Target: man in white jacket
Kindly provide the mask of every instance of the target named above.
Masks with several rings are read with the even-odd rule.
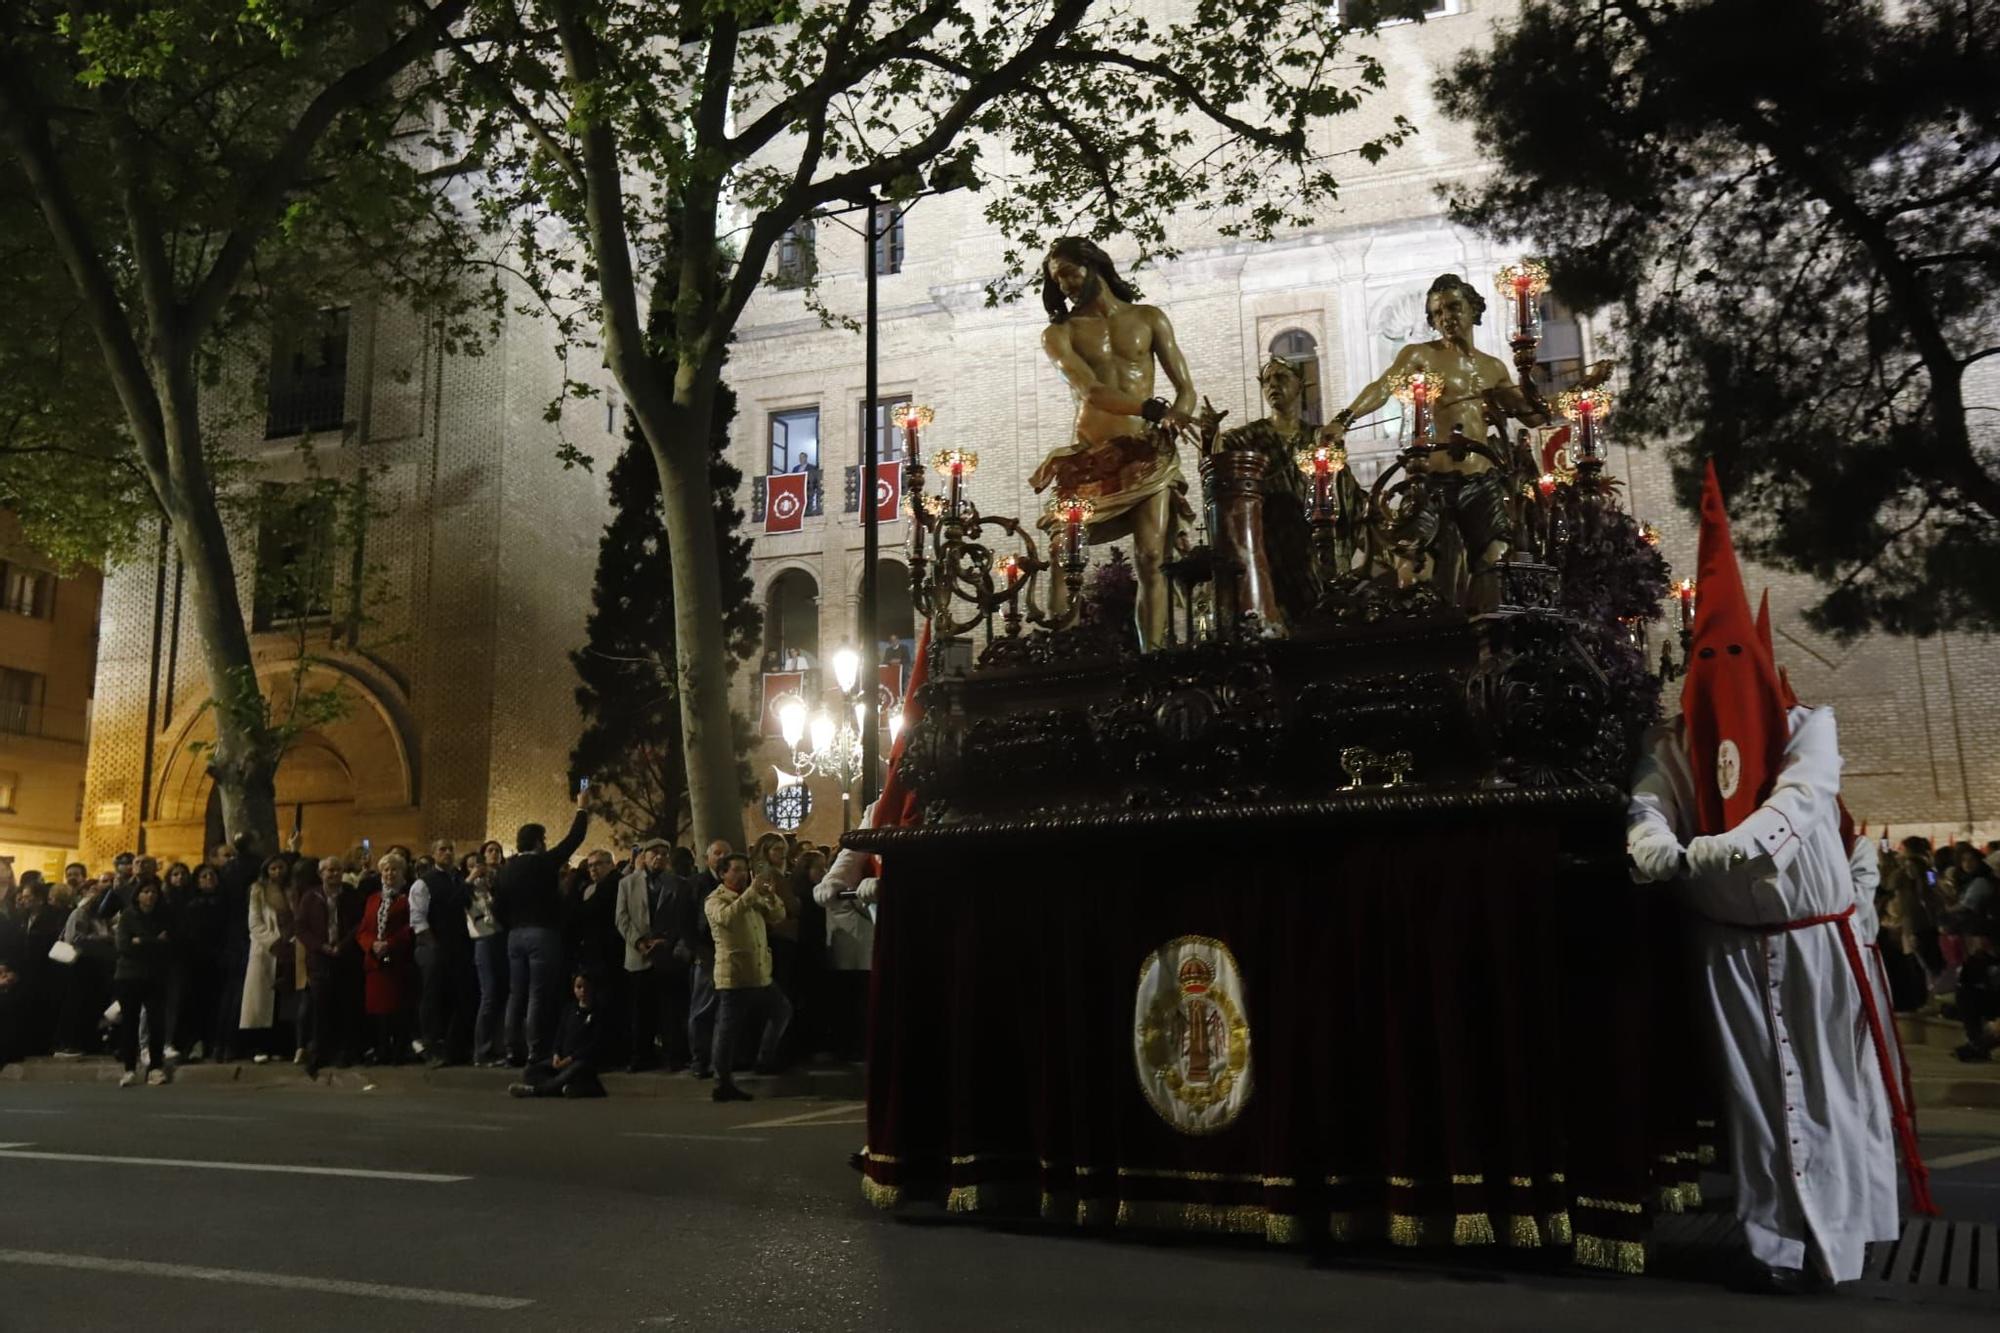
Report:
[[[1894,1240],[1899,1233],[1888,1126],[1907,1119],[1889,1083],[1867,971],[1854,930],[1856,891],[1837,813],[1841,762],[1831,709],[1784,708],[1774,662],[1758,641],[1735,561],[1718,485],[1711,468],[1703,500],[1698,579],[1699,605],[1680,717],[1653,731],[1635,773],[1628,815],[1628,851],[1640,882],[1679,881],[1685,901],[1699,916],[1700,993],[1716,1025],[1738,1216],[1772,1290],[1793,1291],[1861,1276],[1867,1241]],[[1911,1135],[1904,1146],[1913,1166],[1913,1205],[1928,1209]]]

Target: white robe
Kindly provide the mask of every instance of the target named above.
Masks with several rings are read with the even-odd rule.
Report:
[[[1857,986],[1836,924],[1827,924],[1769,934],[1747,929],[1843,912],[1857,901],[1849,858],[1838,832],[1837,800],[1841,762],[1832,710],[1793,708],[1781,772],[1766,803],[1722,838],[1743,857],[1721,873],[1680,881],[1685,899],[1706,923],[1698,932],[1702,988],[1718,1032],[1738,1215],[1755,1259],[1778,1268],[1804,1268],[1808,1239],[1835,1281],[1861,1277],[1866,1242],[1895,1239],[1899,1235],[1889,1111]],[[1628,817],[1628,846],[1642,879],[1656,878],[1695,834],[1694,784],[1679,718],[1653,731],[1634,778]]]

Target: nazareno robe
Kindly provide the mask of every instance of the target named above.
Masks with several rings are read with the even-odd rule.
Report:
[[[1788,712],[1789,734],[1777,780],[1765,802],[1722,836],[1740,856],[1722,873],[1682,879],[1677,886],[1702,923],[1697,933],[1702,999],[1714,1018],[1738,1210],[1754,1258],[1773,1267],[1804,1268],[1808,1242],[1836,1281],[1861,1277],[1866,1242],[1896,1239],[1900,1231],[1890,1110],[1867,1019],[1873,987],[1864,992],[1853,975],[1838,921],[1779,930],[1772,927],[1849,912],[1858,905],[1848,850],[1839,835],[1837,805],[1841,763],[1832,709],[1795,707]],[[1628,847],[1641,881],[1666,879],[1696,829],[1694,782],[1679,718],[1653,730],[1635,774],[1628,814]]]

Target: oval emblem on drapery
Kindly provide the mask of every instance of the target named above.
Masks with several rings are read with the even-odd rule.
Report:
[[[1171,1127],[1190,1135],[1216,1134],[1238,1118],[1252,1094],[1251,1032],[1241,972],[1232,953],[1219,939],[1184,935],[1169,941],[1148,956],[1141,969],[1135,1001],[1134,1054],[1136,1072],[1146,1100]]]

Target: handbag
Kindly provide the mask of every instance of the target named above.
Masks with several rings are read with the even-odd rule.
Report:
[[[78,952],[73,944],[65,940],[58,939],[51,946],[48,953],[48,958],[56,963],[66,965],[73,964],[78,956]]]

